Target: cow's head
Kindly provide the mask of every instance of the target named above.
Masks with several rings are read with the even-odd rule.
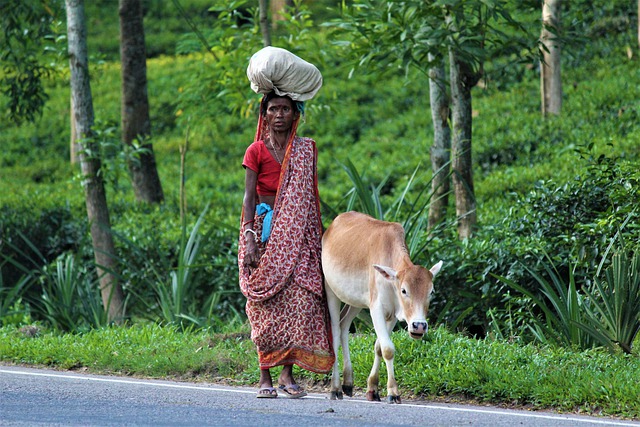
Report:
[[[392,268],[375,264],[374,267],[384,278],[390,281],[394,284],[395,289],[399,303],[396,314],[399,320],[406,321],[410,336],[415,339],[420,339],[426,334],[428,327],[426,318],[428,313],[429,305],[433,288],[433,279],[440,270],[444,262],[440,261],[428,270],[421,266],[411,265],[401,271],[397,271]]]

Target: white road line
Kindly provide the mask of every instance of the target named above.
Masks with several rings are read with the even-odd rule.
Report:
[[[490,414],[517,417],[532,418],[589,424],[616,426],[630,426],[639,427],[640,423],[636,423],[607,419],[588,419],[569,416],[542,414],[486,409],[456,407],[433,405],[424,405],[407,403],[403,403],[401,407],[423,408],[435,410]],[[219,388],[207,386],[194,386],[153,381],[146,381],[110,378],[100,378],[85,376],[56,374],[13,370],[6,370],[0,369],[0,373],[70,379],[101,382],[130,384],[160,387],[235,393],[248,394],[255,394],[254,390],[242,390],[227,388]],[[377,402],[371,402],[364,400],[349,399],[342,402],[373,404],[380,404]],[[326,400],[326,397],[315,395],[309,395],[305,398],[322,400]]]

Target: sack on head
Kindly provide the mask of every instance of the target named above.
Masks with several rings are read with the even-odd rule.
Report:
[[[280,96],[288,96],[295,101],[305,101],[313,98],[321,87],[323,82],[321,73],[314,65],[304,60],[285,49],[268,46],[257,52],[251,57],[247,71],[247,75],[251,83],[251,87],[256,93],[265,94],[273,91]]]

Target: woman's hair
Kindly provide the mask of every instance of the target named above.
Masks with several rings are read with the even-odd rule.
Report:
[[[300,101],[296,101],[292,100],[289,96],[276,94],[274,90],[264,95],[260,107],[261,113],[266,116],[268,103],[273,99],[280,98],[286,98],[291,100],[292,104],[296,111],[297,111],[302,115],[304,115],[304,106],[305,108],[304,102]]]

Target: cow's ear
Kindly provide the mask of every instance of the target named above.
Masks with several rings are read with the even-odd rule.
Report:
[[[373,266],[375,270],[379,272],[384,278],[390,281],[393,281],[397,276],[397,272],[392,268],[376,264],[373,265]]]
[[[432,274],[435,277],[441,269],[442,265],[443,265],[443,261],[441,260],[436,264],[429,270]]]

